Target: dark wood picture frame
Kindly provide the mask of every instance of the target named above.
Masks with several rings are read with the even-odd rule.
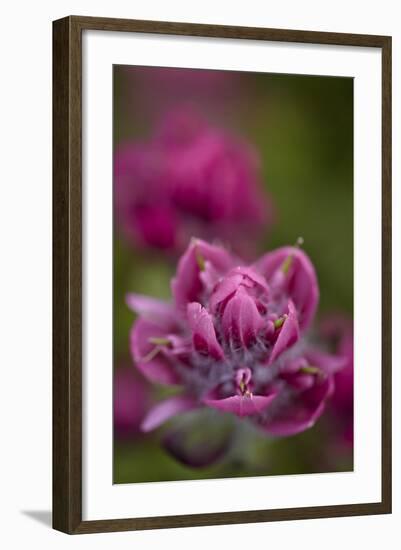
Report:
[[[71,16],[53,22],[53,528],[71,534],[208,525],[230,524],[391,513],[391,37],[381,36],[193,24]],[[229,38],[379,48],[382,53],[382,449],[382,493],[380,502],[354,504],[172,516],[82,521],[82,269],[81,110],[82,33],[85,29],[190,36]]]

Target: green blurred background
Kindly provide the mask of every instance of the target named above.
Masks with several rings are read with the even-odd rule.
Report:
[[[312,259],[316,268],[321,292],[319,316],[340,311],[352,318],[353,298],[353,80],[349,78],[255,73],[238,73],[201,71],[191,84],[192,74],[185,76],[186,69],[179,70],[114,66],[114,147],[129,140],[142,140],[148,138],[162,113],[184,101],[192,104],[215,126],[220,126],[248,140],[255,146],[261,156],[264,184],[274,203],[276,220],[273,226],[260,240],[260,252],[283,245],[294,244],[299,235],[303,237],[305,250]],[[114,441],[114,483],[225,477],[249,475],[270,475],[352,470],[352,450],[322,453],[320,442],[328,440],[326,423],[321,419],[314,428],[300,435],[281,439],[269,439],[254,432],[242,436],[242,441],[252,439],[246,450],[237,448],[227,459],[212,467],[193,469],[181,465],[163,450],[157,433]],[[130,361],[128,342],[134,315],[125,305],[124,296],[130,291],[166,298],[170,296],[169,281],[175,266],[158,253],[146,253],[132,248],[114,231],[114,369]],[[152,389],[155,402],[164,395],[164,389]]]

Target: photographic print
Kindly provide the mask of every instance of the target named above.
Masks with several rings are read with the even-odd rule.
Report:
[[[353,471],[353,78],[177,68],[113,65],[113,482],[117,484]]]

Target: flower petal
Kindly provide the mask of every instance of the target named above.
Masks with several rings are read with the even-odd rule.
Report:
[[[281,354],[297,342],[299,338],[299,327],[296,309],[292,301],[289,301],[288,306],[288,314],[281,328],[270,355],[269,364],[273,363]]]
[[[257,271],[251,267],[246,267],[240,266],[233,269],[232,272],[233,275],[239,274],[242,275],[242,281],[244,285],[248,287],[257,286],[262,290],[265,295],[269,295],[269,288],[267,284],[266,279]]]
[[[190,303],[187,308],[188,320],[192,333],[193,346],[197,352],[203,355],[209,355],[216,360],[220,360],[224,358],[223,350],[217,340],[216,334],[211,315],[198,303]]]
[[[236,267],[227,274],[215,287],[210,297],[209,308],[212,313],[221,313],[228,299],[233,295],[240,285],[249,290],[251,296],[258,298],[263,295],[264,301],[267,302],[269,295],[269,288],[264,278],[253,269],[246,267]]]
[[[264,325],[263,319],[258,310],[254,300],[248,294],[244,288],[239,287],[235,294],[227,303],[222,318],[222,326],[225,337],[236,346],[242,346],[249,347],[254,343],[258,333]]]
[[[277,393],[272,393],[268,395],[242,395],[244,396],[236,395],[221,399],[204,398],[203,402],[210,407],[220,410],[220,411],[232,413],[240,417],[258,414],[268,406],[275,397]]]
[[[279,436],[290,436],[305,431],[313,426],[324,411],[326,401],[333,391],[334,387],[333,377],[329,376],[317,382],[311,388],[294,394],[288,402],[280,404],[280,400],[278,395],[276,402],[269,408],[265,417],[260,419],[258,423],[263,429],[267,433]]]
[[[296,247],[284,247],[266,254],[255,263],[253,267],[259,271],[267,280],[272,290],[276,287],[276,289],[281,288],[294,303],[298,313],[299,323],[301,329],[306,330],[310,325],[315,314],[319,298],[319,292],[317,279],[314,267],[310,259],[303,251]]]
[[[348,358],[346,356],[330,354],[317,349],[308,349],[304,354],[309,364],[315,366],[319,368],[325,373],[329,375],[337,372],[343,369],[347,366],[348,362]]]
[[[131,352],[137,368],[146,378],[152,382],[163,384],[172,385],[179,383],[179,377],[175,371],[166,353],[163,353],[163,347],[155,343],[155,339],[166,339],[166,332],[162,330],[159,326],[147,320],[140,318],[135,322],[130,335],[130,344]]]
[[[235,274],[230,276],[225,277],[219,282],[211,295],[208,306],[210,310],[213,314],[221,313],[224,308],[228,299],[232,297],[238,288],[242,280],[242,274]]]
[[[161,402],[151,409],[142,422],[141,427],[141,431],[148,432],[154,430],[171,418],[179,414],[193,409],[197,406],[194,400],[185,396],[176,396]]]
[[[142,317],[153,322],[162,328],[164,328],[169,331],[177,325],[177,317],[174,308],[172,304],[158,299],[143,295],[132,293],[128,293],[126,296],[126,302],[129,308]]]
[[[200,276],[201,272],[207,267],[208,262],[218,274],[223,274],[234,265],[234,258],[223,248],[208,243],[199,239],[193,239],[184,255],[180,259],[176,275],[172,282],[172,291],[177,309],[186,312],[186,307],[189,302],[200,302],[204,286]]]

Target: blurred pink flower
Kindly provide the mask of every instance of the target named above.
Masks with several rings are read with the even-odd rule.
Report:
[[[239,251],[251,254],[260,231],[272,223],[272,208],[270,200],[262,190],[259,162],[256,152],[248,144],[221,130],[207,125],[190,110],[176,111],[165,117],[150,140],[142,143],[135,142],[119,146],[114,158],[114,180],[116,221],[128,240],[140,246],[175,252],[183,250],[192,235],[196,234],[209,240],[217,238],[223,242],[229,243]]]
[[[139,374],[132,366],[119,366],[114,371],[113,394],[113,408],[114,430],[117,438],[124,439],[140,434],[140,426],[150,402],[149,396],[150,392],[150,385]]]
[[[325,318],[321,324],[321,332],[324,337],[332,343],[332,347],[337,355],[344,358],[345,362],[345,367],[339,372],[335,374],[335,390],[330,405],[328,418],[334,431],[340,446],[353,447],[354,425],[353,427],[354,417],[353,411],[354,405],[354,354],[353,331],[352,321],[343,315],[339,314],[335,314]]]
[[[148,414],[141,425],[144,431],[152,430],[174,416],[205,406],[240,417],[247,417],[266,433],[285,436],[301,432],[313,426],[322,413],[327,399],[333,391],[333,376],[345,365],[344,358],[330,355],[315,347],[309,345],[303,335],[312,322],[318,303],[319,293],[315,270],[308,256],[297,247],[284,247],[266,254],[252,265],[246,265],[222,247],[197,239],[192,241],[179,262],[176,275],[172,282],[173,303],[166,303],[147,297],[131,294],[127,296],[127,304],[139,315],[131,331],[131,350],[137,368],[152,382],[180,386],[181,393],[156,405]]]

